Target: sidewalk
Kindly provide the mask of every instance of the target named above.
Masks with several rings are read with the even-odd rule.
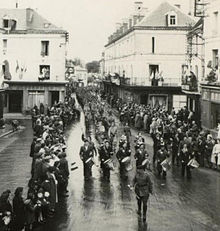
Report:
[[[21,113],[5,113],[4,115],[4,119],[7,119],[5,120],[10,119],[14,119],[21,120],[28,119],[28,120],[32,119],[31,115],[25,115]]]
[[[0,138],[13,132],[12,126],[10,124],[6,123],[4,126],[6,127],[1,129],[0,130]]]

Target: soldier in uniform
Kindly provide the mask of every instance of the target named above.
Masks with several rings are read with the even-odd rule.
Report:
[[[142,166],[143,161],[149,157],[149,155],[145,149],[145,145],[143,144],[142,143],[138,149],[137,149],[134,158],[135,156],[136,162],[136,167],[140,166],[141,164]]]
[[[147,203],[149,198],[149,194],[152,194],[153,192],[153,185],[151,180],[148,174],[144,169],[145,167],[141,165],[137,167],[137,171],[133,181],[133,183],[136,195],[138,207],[138,215],[140,216],[143,214],[143,221],[146,222],[147,207]],[[141,212],[143,211],[143,213]],[[143,207],[143,210],[142,209]]]
[[[161,172],[164,179],[166,178],[166,171],[163,170],[161,163],[168,157],[169,157],[168,152],[166,150],[164,145],[162,143],[161,146],[157,154],[157,166],[158,174],[161,175]]]
[[[122,177],[127,178],[126,174],[125,176],[126,170],[126,164],[121,161],[126,157],[130,157],[131,153],[131,151],[127,143],[128,142],[126,142],[121,145],[123,146],[120,146],[118,151],[116,155],[116,156],[119,162],[120,166],[120,172],[121,176],[124,176]]]
[[[79,155],[80,155],[81,160],[83,161],[84,169],[84,174],[85,180],[88,180],[92,175],[92,165],[91,165],[87,162],[89,158],[93,157],[93,150],[91,146],[88,144],[90,144],[88,140],[86,139],[84,140],[84,144],[85,145],[81,146]]]
[[[108,181],[110,181],[110,169],[104,162],[112,157],[113,153],[112,151],[112,147],[110,145],[109,141],[106,140],[104,144],[100,149],[99,151],[101,163],[101,167],[103,172],[103,177]]]

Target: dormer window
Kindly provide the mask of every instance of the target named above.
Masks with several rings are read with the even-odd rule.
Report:
[[[9,19],[3,19],[3,28],[9,28]]]
[[[177,24],[177,16],[176,12],[172,11],[166,14],[166,22],[167,26],[176,26]]]
[[[170,15],[170,25],[176,25],[176,15]]]

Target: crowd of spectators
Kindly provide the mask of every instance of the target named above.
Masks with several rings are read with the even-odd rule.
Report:
[[[24,228],[26,231],[31,230],[37,225],[45,223],[48,217],[53,217],[55,213],[56,205],[60,197],[67,197],[68,193],[67,186],[68,186],[69,170],[68,162],[66,158],[66,142],[64,134],[66,126],[76,119],[79,119],[80,113],[78,109],[75,105],[75,97],[72,95],[68,95],[63,103],[55,103],[52,107],[45,109],[42,103],[39,108],[36,105],[32,110],[32,125],[34,135],[30,150],[30,158],[32,158],[31,174],[31,178],[28,185],[27,197],[24,200],[23,193],[23,187],[18,187],[15,191],[12,203],[10,199],[11,191],[7,190],[2,193],[0,197],[0,230],[22,231]],[[71,171],[78,167],[73,168],[75,167],[73,162]]]
[[[165,146],[166,150],[172,159],[172,164],[177,166],[181,165],[182,160],[180,159],[180,155],[183,148],[187,148],[191,156],[197,160],[200,166],[212,168],[218,170],[220,166],[220,144],[219,146],[220,137],[214,138],[209,131],[203,130],[200,126],[200,122],[193,112],[184,107],[177,111],[173,108],[169,113],[164,106],[152,107],[149,105],[143,105],[132,102],[124,102],[120,99],[111,95],[103,94],[103,98],[105,98],[110,105],[118,111],[121,123],[137,128],[137,130],[146,132],[152,137],[153,141],[154,154],[153,157],[153,162],[155,162],[157,158],[157,153],[161,146]]]

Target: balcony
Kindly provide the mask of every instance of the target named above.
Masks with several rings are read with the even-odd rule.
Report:
[[[196,77],[186,76],[188,77],[186,77],[182,79],[182,84],[181,86],[182,90],[187,91],[194,92],[198,92],[198,81]]]
[[[138,86],[146,86],[163,87],[168,87],[166,86],[173,87],[180,86],[180,83],[179,78],[164,78],[164,80],[163,81],[153,80],[149,80],[151,79],[146,77],[144,78],[128,78],[120,77],[120,83],[121,85]]]

